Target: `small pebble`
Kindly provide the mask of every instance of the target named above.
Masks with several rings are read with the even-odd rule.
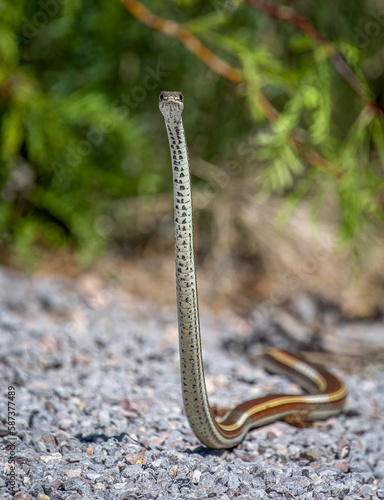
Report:
[[[339,461],[332,466],[342,472],[347,473],[349,470],[349,465],[347,461]]]
[[[103,499],[139,500],[143,498],[197,500],[201,498],[258,500],[294,497],[298,500],[327,499],[353,500],[360,497],[384,499],[384,422],[384,378],[376,371],[367,378],[358,373],[342,374],[342,367],[334,367],[347,383],[349,392],[346,412],[303,429],[281,421],[250,431],[243,443],[232,450],[209,450],[200,444],[188,424],[182,403],[177,337],[168,333],[177,331],[175,307],[161,309],[141,297],[127,296],[91,276],[73,283],[65,279],[14,274],[0,267],[0,327],[1,377],[16,389],[16,500],[41,499]],[[217,314],[206,309],[201,312],[206,377],[215,390],[210,395],[210,402],[221,408],[273,392],[284,394],[298,388],[285,378],[266,373],[261,367],[248,362],[243,350],[223,348],[222,337],[234,336],[239,319],[227,310]],[[310,322],[318,317],[316,299],[303,296],[296,300],[296,316]],[[350,328],[351,319],[343,325],[341,312],[331,322],[333,334],[338,335],[339,327]],[[0,488],[7,500],[5,478],[10,469],[9,456],[5,456]],[[10,435],[3,435],[4,453],[10,453]],[[0,408],[7,408],[7,392],[0,394]],[[371,323],[359,321],[360,328],[369,332]]]
[[[196,469],[196,470],[193,471],[192,478],[191,478],[193,483],[195,484],[199,484],[200,479],[201,475],[201,471]]]
[[[73,420],[68,418],[67,418],[59,421],[59,427],[63,430],[65,431],[71,428],[74,424]]]
[[[177,465],[175,465],[171,467],[168,472],[169,477],[172,478],[172,479],[176,477],[178,472],[178,468]]]

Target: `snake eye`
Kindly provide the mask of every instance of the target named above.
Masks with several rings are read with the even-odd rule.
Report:
[[[159,98],[161,102],[164,98],[164,94],[162,92],[159,97]]]
[[[183,96],[180,92],[179,96],[179,100],[182,101],[183,101]]]

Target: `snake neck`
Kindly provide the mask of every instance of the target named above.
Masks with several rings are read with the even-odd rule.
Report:
[[[320,418],[325,418],[339,412],[343,407],[347,393],[345,385],[336,377],[324,370],[318,370],[301,358],[277,349],[269,349],[266,354],[267,365],[274,371],[287,373],[314,393],[306,395],[271,395],[247,401],[238,405],[227,413],[218,423],[213,417],[214,413],[209,406],[206,389],[202,358],[194,253],[191,186],[189,162],[185,136],[181,116],[183,109],[183,93],[167,91],[160,94],[160,110],[164,116],[170,146],[173,170],[174,190],[175,249],[177,299],[181,376],[182,389],[185,412],[192,429],[201,442],[211,448],[232,448],[241,442],[249,429],[289,417],[292,421],[305,422]]]
[[[174,198],[175,250],[176,281],[181,377],[182,390],[185,412],[192,429],[200,440],[209,446],[216,447],[218,443],[219,435],[209,409],[203,369],[197,289],[194,256],[194,248],[191,183],[188,153],[182,120],[169,118],[166,123],[172,161],[173,176]]]

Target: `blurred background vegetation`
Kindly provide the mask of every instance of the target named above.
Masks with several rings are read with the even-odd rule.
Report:
[[[332,212],[337,223],[340,240],[358,249],[373,234],[382,234],[384,201],[383,190],[384,139],[383,122],[384,96],[384,5],[382,1],[327,2],[291,1],[283,3],[308,19],[329,44],[319,43],[290,23],[270,17],[261,10],[234,0],[207,2],[200,0],[145,0],[145,5],[158,15],[181,24],[223,59],[242,71],[246,82],[237,86],[213,72],[178,41],[141,23],[117,0],[0,0],[0,235],[3,261],[31,264],[39,260],[42,250],[68,249],[87,263],[109,248],[129,256],[151,246],[157,251],[164,245],[172,245],[172,182],[167,138],[157,102],[160,90],[182,90],[185,96],[184,120],[191,158],[197,159],[194,172],[201,247],[211,244],[212,216],[209,211],[210,201],[218,190],[231,192],[231,179],[236,179],[237,197],[251,187],[259,202],[274,196],[284,200],[277,222],[289,220],[292,209],[303,200],[309,201],[314,218],[332,198]],[[330,59],[336,50],[361,82],[360,94],[335,68]],[[263,93],[280,113],[274,124],[267,121],[253,99]],[[319,154],[330,168],[320,168],[307,159]],[[295,147],[290,139],[294,132],[302,147]]]

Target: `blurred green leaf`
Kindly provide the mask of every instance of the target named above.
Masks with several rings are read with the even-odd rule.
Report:
[[[191,155],[219,165],[230,159],[242,166],[252,166],[245,179],[242,168],[236,175],[246,185],[255,181],[261,198],[277,194],[287,199],[286,210],[278,222],[284,221],[302,198],[311,198],[314,216],[320,213],[324,193],[330,189],[337,194],[341,237],[346,240],[359,239],[369,224],[383,225],[381,202],[383,194],[384,136],[381,110],[383,105],[384,69],[382,54],[384,32],[370,38],[364,31],[370,15],[365,2],[358,0],[347,5],[341,0],[334,1],[331,9],[320,3],[308,8],[300,2],[289,4],[297,13],[308,17],[318,32],[330,42],[323,45],[306,36],[296,27],[236,0],[205,2],[201,0],[147,1],[145,5],[159,15],[191,30],[209,49],[242,72],[246,83],[235,86],[216,74],[179,42],[141,23],[129,13],[119,1],[101,0],[97,2],[74,0],[55,2],[40,0],[0,1],[0,243],[14,246],[21,258],[38,255],[37,246],[67,246],[80,252],[86,260],[131,231],[135,221],[133,215],[116,238],[114,212],[123,200],[146,203],[150,197],[169,196],[172,186],[168,146],[163,121],[157,106],[159,92],[163,89],[181,89],[185,96],[184,119]],[[340,59],[331,50],[337,50],[361,83],[362,95],[358,95],[345,80],[346,74],[333,64]],[[340,181],[307,163],[308,153],[317,154],[344,175]],[[268,123],[258,104],[264,95],[280,114],[274,123]]]
[[[1,134],[1,152],[2,158],[5,162],[18,154],[23,140],[23,116],[19,107],[12,107],[7,110],[2,119]]]

